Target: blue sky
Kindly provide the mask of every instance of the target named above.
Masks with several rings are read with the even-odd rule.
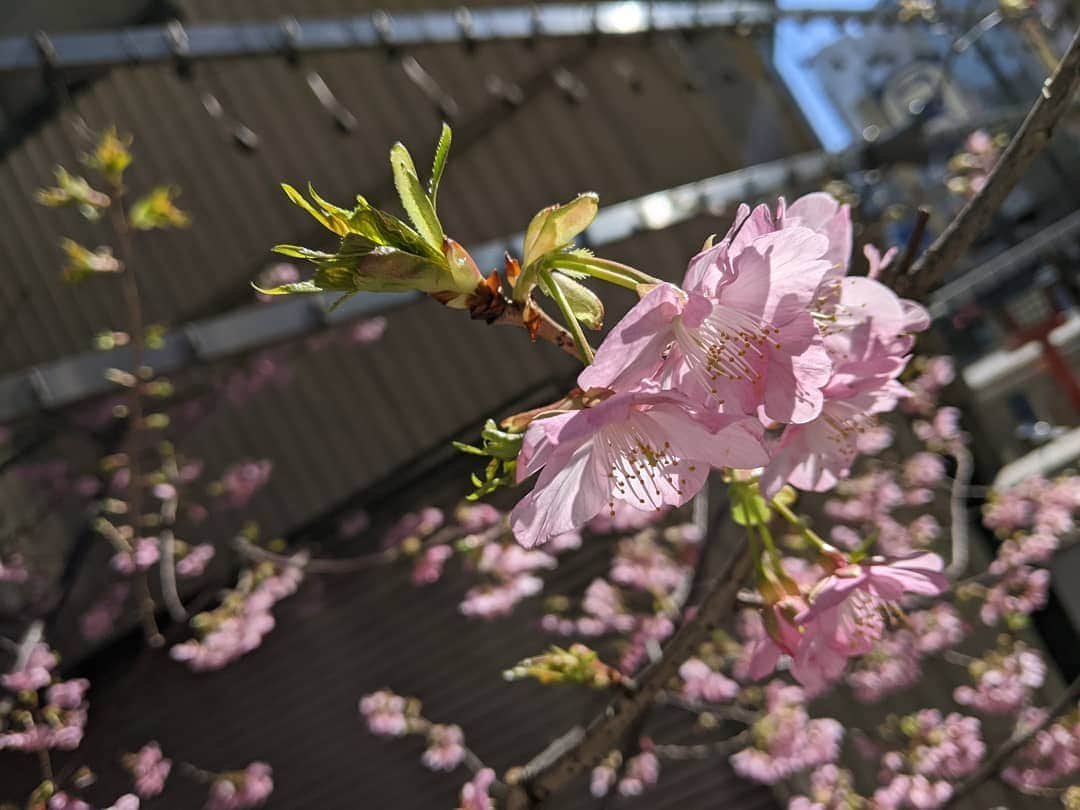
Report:
[[[832,106],[810,69],[803,65],[804,61],[841,36],[842,30],[830,20],[814,20],[804,24],[791,20],[781,20],[775,30],[774,65],[784,79],[826,149],[837,152],[850,144],[851,134]],[[828,0],[827,4],[804,0],[782,0],[777,4],[783,9],[819,9],[858,10],[871,8],[876,4],[871,0]]]

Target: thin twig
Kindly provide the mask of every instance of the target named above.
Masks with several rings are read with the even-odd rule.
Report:
[[[163,599],[173,621],[180,622],[186,621],[187,614],[177,588],[175,564],[175,535],[171,529],[165,529],[160,533],[161,547],[159,570]]]
[[[1055,127],[1068,108],[1080,81],[1080,29],[1078,29],[1057,69],[1044,86],[1038,98],[990,174],[985,185],[966,205],[929,248],[902,276],[886,268],[882,280],[899,294],[918,299],[941,282],[947,273],[959,266],[960,261],[976,238],[986,227],[1033,160],[1049,143]]]
[[[951,551],[951,559],[946,572],[950,579],[956,579],[968,569],[970,545],[967,507],[964,501],[973,472],[973,456],[964,446],[958,446],[953,454],[957,462],[956,474],[950,491]]]
[[[725,756],[746,747],[752,741],[752,733],[748,728],[727,739],[707,743],[686,745],[668,744],[658,744],[653,747],[653,752],[659,759],[678,760],[692,760],[707,759],[717,756]]]
[[[128,451],[129,478],[128,491],[128,507],[134,539],[138,537],[142,506],[141,456],[145,431],[142,403],[143,372],[146,344],[145,325],[138,282],[131,264],[132,255],[131,234],[124,207],[124,188],[118,180],[112,184],[111,193],[110,219],[117,239],[116,254],[123,269],[120,280],[127,312],[132,351],[132,372],[135,377],[130,400]],[[152,647],[160,647],[164,642],[155,618],[156,606],[150,590],[148,575],[145,570],[139,570],[133,577],[136,593],[137,610],[147,644]]]
[[[675,693],[664,691],[657,696],[657,704],[672,706],[698,715],[706,713],[746,725],[751,725],[761,718],[760,713],[742,707],[737,705],[715,704],[689,700]]]
[[[180,497],[174,492],[173,497],[166,498],[162,503],[160,512],[163,529],[160,535],[162,545],[159,566],[160,582],[164,601],[171,617],[174,622],[186,622],[187,614],[177,588],[175,552],[175,536],[172,528],[175,524]],[[170,456],[166,465],[168,478],[174,482],[179,481],[180,475],[175,456]]]
[[[406,555],[402,546],[398,545],[368,554],[347,558],[307,558],[273,552],[255,545],[241,535],[233,539],[233,546],[243,557],[258,562],[271,562],[276,565],[298,567],[310,574],[342,574],[355,573],[395,562]],[[448,526],[436,532],[423,541],[418,551],[422,551],[433,546],[446,544],[470,534],[460,526]],[[491,542],[509,529],[504,520],[476,536],[479,543]]]
[[[973,775],[956,787],[950,798],[942,806],[943,810],[954,805],[984,782],[996,776],[1007,764],[1012,755],[1025,746],[1039,733],[1052,725],[1058,717],[1070,709],[1080,696],[1080,676],[1071,684],[1056,704],[1049,709],[1042,721],[1020,734],[1012,737],[991,755]]]
[[[930,217],[930,209],[920,206],[917,210],[912,230],[903,253],[892,272],[898,277],[902,277],[907,273],[918,254],[918,250],[922,243]]]

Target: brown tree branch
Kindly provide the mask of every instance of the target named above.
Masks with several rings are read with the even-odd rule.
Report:
[[[972,455],[966,447],[960,446],[953,452],[957,463],[956,473],[950,491],[951,559],[945,573],[952,579],[960,577],[967,569],[969,562],[970,541],[968,527],[968,513],[965,501],[965,494],[972,477],[974,465]]]
[[[984,782],[993,777],[1003,770],[1012,756],[1031,741],[1040,732],[1051,726],[1057,718],[1069,710],[1080,697],[1080,676],[1071,684],[1055,705],[1050,708],[1042,721],[1024,732],[1011,738],[991,755],[975,773],[956,788],[952,795],[942,807],[943,810],[954,805]]]
[[[672,744],[658,744],[653,747],[653,752],[659,759],[674,760],[696,760],[728,755],[748,746],[753,741],[753,736],[750,730],[744,730],[729,738],[708,743],[684,745]]]
[[[1068,108],[1080,81],[1080,30],[1078,30],[1052,77],[1046,82],[1038,98],[990,174],[986,184],[964,207],[957,216],[918,260],[901,275],[900,264],[883,272],[881,281],[894,289],[897,293],[917,300],[941,282],[948,271],[956,267],[974,240],[986,227],[995,213],[1024,174],[1031,162],[1049,143],[1055,127]]]
[[[141,465],[146,429],[144,419],[142,397],[144,381],[143,374],[146,344],[146,331],[140,289],[132,265],[132,232],[124,208],[124,187],[117,181],[112,184],[111,193],[113,203],[110,209],[110,220],[116,236],[116,254],[122,268],[120,281],[128,318],[128,328],[131,336],[132,366],[135,382],[131,389],[128,446],[129,481],[127,491],[127,506],[134,539],[139,537],[142,516],[144,483],[142,479]],[[150,589],[147,571],[137,571],[133,577],[137,610],[147,644],[151,647],[161,647],[165,642],[155,619],[156,605]]]
[[[652,707],[659,694],[684,661],[693,654],[734,608],[739,587],[752,568],[749,544],[742,538],[722,577],[705,596],[694,617],[683,624],[665,647],[662,656],[647,669],[638,680],[636,690],[622,690],[586,729],[573,731],[556,750],[544,752],[518,772],[516,781],[509,787],[506,808],[516,810],[534,807],[573,779],[595,766],[614,748],[618,747],[626,734]]]
[[[530,304],[529,309],[530,317],[527,319],[525,306],[518,302],[508,301],[501,313],[492,323],[498,325],[505,325],[526,328],[534,340],[541,339],[554,345],[584,364],[586,360],[577,347],[572,335],[543,310],[534,304]]]

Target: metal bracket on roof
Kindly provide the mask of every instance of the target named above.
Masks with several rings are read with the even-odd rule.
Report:
[[[215,94],[204,90],[201,94],[201,101],[209,116],[227,131],[235,143],[249,151],[254,151],[258,146],[258,136],[251,129],[227,115],[222,104]],[[164,35],[174,62],[177,75],[183,80],[194,81],[194,73],[191,55],[190,37],[182,22],[178,18],[168,21],[164,29]]]
[[[44,30],[38,30],[33,35],[34,46],[37,51],[41,61],[41,67],[44,80],[50,88],[60,79],[60,61],[54,42]]]
[[[540,6],[535,2],[530,4],[529,9],[529,34],[527,42],[529,48],[535,47],[538,41],[544,34],[544,29]]]
[[[461,6],[453,11],[454,20],[458,27],[466,50],[471,53],[475,51],[478,45],[478,41],[476,37],[475,22],[471,11],[465,6]]]
[[[599,23],[599,5],[593,4],[590,9],[589,22],[589,27],[586,35],[586,39],[590,46],[594,47],[599,45],[602,33]]]
[[[192,64],[190,56],[190,39],[182,22],[178,19],[172,19],[166,25],[164,31],[165,38],[173,58],[176,71],[179,76],[184,79],[190,79],[192,75]]]
[[[378,9],[371,12],[371,21],[379,43],[385,50],[389,57],[393,57],[397,55],[399,49],[395,40],[393,29],[393,21],[391,15],[384,10]]]
[[[321,107],[332,116],[338,129],[347,134],[357,127],[357,118],[335,95],[321,75],[312,68],[305,71],[305,82],[318,101]],[[301,68],[301,48],[302,30],[299,22],[294,16],[285,16],[280,23],[283,41],[283,52],[286,62],[294,68]]]
[[[286,60],[289,64],[295,66],[299,64],[300,58],[300,48],[301,30],[299,22],[295,16],[288,15],[282,18],[280,24],[283,41],[283,53]]]

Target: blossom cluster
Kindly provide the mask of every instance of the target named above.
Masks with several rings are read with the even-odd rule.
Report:
[[[359,703],[359,710],[372,734],[385,737],[401,737],[412,734],[424,735],[428,743],[420,761],[433,771],[453,771],[465,760],[466,754],[464,734],[460,726],[449,724],[435,724],[421,715],[421,703],[414,698],[406,698],[387,690],[380,690],[362,697]]]
[[[624,760],[620,751],[613,751],[597,766],[592,771],[590,777],[590,793],[597,798],[605,797],[615,787],[617,794],[624,797],[638,796],[659,781],[660,773],[660,761],[653,749],[652,740],[643,737],[638,744],[639,752]]]
[[[998,649],[971,663],[968,669],[974,681],[974,686],[963,685],[954,689],[954,699],[958,705],[969,707],[985,714],[1014,714],[1031,699],[1032,693],[1044,684],[1046,673],[1046,666],[1039,654],[1020,642],[1010,643],[1005,639]]]
[[[383,546],[414,557],[412,581],[416,586],[431,585],[442,577],[445,565],[456,554],[460,556],[466,569],[480,581],[467,590],[459,606],[461,614],[473,618],[492,619],[508,615],[521,600],[541,593],[544,584],[538,573],[557,567],[557,555],[581,547],[581,536],[575,531],[556,536],[545,550],[525,549],[509,539],[505,513],[489,505],[465,503],[455,508],[452,522],[448,524],[443,510],[427,507],[399,519],[384,535]]]
[[[575,619],[566,614],[570,603],[565,599],[550,600],[549,606],[560,609],[546,614],[541,621],[542,629],[565,636],[598,637],[611,634],[628,637],[623,647],[619,667],[625,674],[633,673],[647,659],[650,648],[666,639],[674,630],[699,551],[701,538],[699,528],[691,523],[675,523],[662,527],[648,527],[617,541],[607,577],[596,577],[587,587],[580,604],[581,612]],[[655,523],[664,513],[647,513]],[[604,521],[599,528],[607,529],[611,524]]]
[[[203,810],[245,810],[263,805],[273,791],[272,767],[263,762],[252,762],[244,770],[219,774],[211,783],[208,798]]]
[[[922,658],[955,646],[967,635],[968,626],[954,606],[947,603],[939,603],[928,609],[908,614],[904,626],[885,635],[871,650],[860,658],[857,665],[846,679],[856,698],[864,702],[875,702],[888,695],[913,685],[922,674]]]
[[[149,799],[161,794],[165,787],[165,783],[172,770],[172,760],[164,757],[161,747],[156,741],[151,741],[142,747],[138,752],[123,757],[123,764],[130,773],[134,782],[136,792],[142,799]]]
[[[854,790],[852,773],[829,762],[817,768],[810,774],[808,795],[796,795],[789,801],[788,810],[868,810],[868,802]]]
[[[1002,771],[1002,779],[1021,790],[1040,790],[1075,780],[1080,773],[1080,705],[1075,705],[1065,715],[1034,735],[1033,739],[1015,755],[1011,758],[1009,766]],[[1017,731],[1021,732],[1040,722],[1044,716],[1043,710],[1029,709],[1022,713]]]
[[[605,509],[610,515],[619,501],[644,511],[685,504],[703,486],[710,468],[762,469],[762,489],[771,497],[786,482],[805,490],[826,490],[847,474],[858,451],[857,436],[872,427],[874,415],[893,409],[906,390],[896,381],[907,362],[915,333],[929,325],[927,312],[870,278],[847,276],[852,236],[849,210],[823,192],[772,208],[742,206],[729,233],[691,259],[682,287],[663,282],[652,287],[609,334],[577,381],[592,399],[592,407],[548,413],[532,421],[525,434],[515,471],[520,482],[539,472],[534,489],[517,504],[510,517],[515,535],[526,548],[544,543],[556,535],[578,529]],[[762,431],[767,427],[781,433],[767,448]]]
[[[57,655],[45,644],[38,642],[29,648],[9,673],[0,676],[0,686],[14,694],[11,701],[0,701],[0,749],[34,752],[55,749],[70,751],[75,749],[81,744],[87,719],[88,703],[85,698],[90,685],[86,679],[58,680],[53,672],[59,663]]]
[[[297,557],[293,563],[277,566],[272,563],[262,563],[242,573],[236,587],[225,595],[220,606],[211,611],[198,614],[190,621],[199,636],[174,646],[170,649],[170,656],[175,660],[185,662],[194,671],[218,670],[257,648],[276,624],[271,609],[277,602],[293,594],[303,578],[303,557]]]
[[[736,772],[747,778],[767,784],[774,784],[800,771],[835,761],[839,755],[844,729],[838,721],[827,718],[810,719],[805,706],[805,694],[801,688],[773,680],[766,688],[765,713],[752,727],[753,745],[732,755],[730,761]]]
[[[832,572],[819,581],[809,594],[791,579],[778,581],[762,614],[765,634],[753,643],[748,650],[750,677],[760,678],[772,672],[784,656],[791,659],[791,673],[815,695],[840,678],[848,658],[866,655],[884,638],[887,630],[886,617],[906,594],[936,596],[948,589],[941,558],[930,552],[918,552],[891,559],[872,557],[856,562],[834,550],[819,557],[832,568]]]
[[[898,734],[904,742],[904,747],[889,751],[881,758],[880,787],[874,794],[874,807],[884,810],[899,810],[904,807],[926,810],[942,806],[952,796],[953,784],[970,774],[977,768],[986,750],[978,719],[954,713],[943,715],[938,709],[926,709],[899,719],[897,723]]]

